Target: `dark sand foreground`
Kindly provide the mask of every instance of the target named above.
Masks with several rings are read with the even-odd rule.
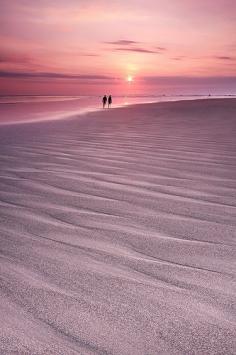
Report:
[[[0,126],[0,207],[1,211],[0,244],[0,317],[1,321],[0,340],[0,354],[123,354],[140,355],[173,354],[236,354],[236,288],[235,284],[236,264],[236,99],[219,99],[139,105],[86,115],[72,119],[42,123]]]

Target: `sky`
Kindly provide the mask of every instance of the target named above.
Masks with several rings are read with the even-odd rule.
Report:
[[[115,95],[186,94],[236,94],[236,0],[116,0],[112,1],[102,0],[0,0],[0,95],[101,95],[105,93],[111,93]]]

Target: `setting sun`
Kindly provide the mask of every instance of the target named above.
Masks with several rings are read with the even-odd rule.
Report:
[[[127,78],[128,83],[129,82],[132,82],[133,80],[133,78],[130,74]]]

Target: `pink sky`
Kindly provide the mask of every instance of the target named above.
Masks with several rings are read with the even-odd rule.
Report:
[[[103,94],[108,91],[117,94],[202,93],[210,91],[214,93],[236,93],[236,0],[230,0],[117,0],[113,1],[97,0],[0,0],[0,25],[0,77],[1,85],[0,94],[42,94],[59,95]],[[128,75],[133,76],[134,80],[130,85],[125,81]]]

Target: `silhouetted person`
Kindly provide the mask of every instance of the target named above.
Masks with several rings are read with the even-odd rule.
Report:
[[[104,95],[102,100],[103,104],[103,108],[105,108],[107,101],[107,97],[108,96]]]
[[[113,96],[109,95],[108,100],[108,109],[112,103],[112,97]]]

